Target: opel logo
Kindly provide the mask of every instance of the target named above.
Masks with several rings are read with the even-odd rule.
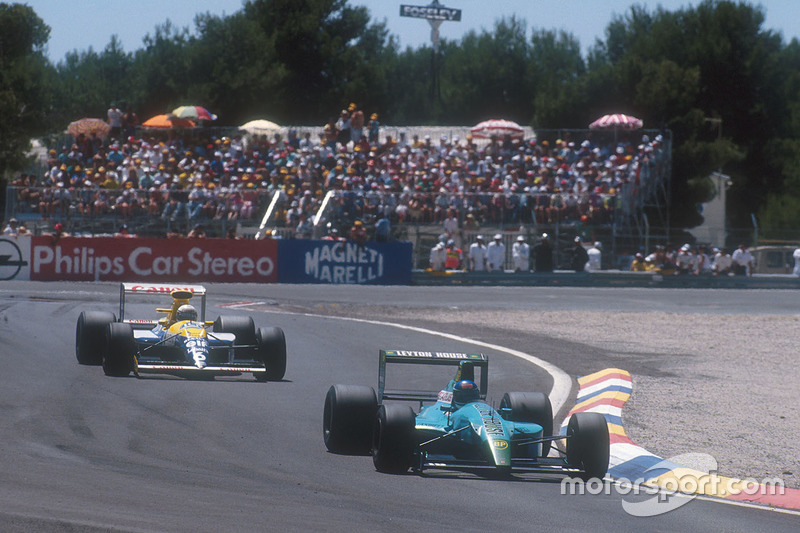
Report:
[[[15,242],[11,240],[0,238],[0,280],[7,280],[14,279],[19,273],[23,266],[27,266],[28,262],[23,259],[21,250]]]

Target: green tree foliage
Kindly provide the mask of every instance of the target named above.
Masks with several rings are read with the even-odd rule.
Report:
[[[0,3],[0,181],[0,185],[5,193],[5,179],[7,171],[24,167],[31,139],[44,133],[52,96],[49,91],[51,81],[43,52],[51,31],[29,6],[18,4]]]
[[[527,84],[531,91],[531,98],[535,112],[534,126],[548,128],[586,128],[586,116],[585,107],[587,100],[586,66],[581,55],[580,44],[574,37],[563,31],[538,30],[533,32],[527,69]]]
[[[526,68],[528,64],[528,47],[526,43],[526,24],[513,17],[497,21],[493,32],[484,31],[479,34],[473,31],[464,36],[459,43],[446,42],[442,48],[441,83],[442,90],[441,99],[442,118],[448,117],[456,124],[472,124],[485,119],[501,117],[528,123],[532,114],[532,103],[526,82]]]
[[[186,104],[208,106],[229,123],[240,124],[255,118],[270,117],[285,119],[283,104],[286,96],[284,90],[287,72],[284,64],[278,61],[274,40],[265,35],[256,21],[249,18],[242,12],[227,18],[222,18],[205,15],[197,17],[198,34],[189,47],[189,70],[187,78],[194,81],[185,92]]]
[[[764,28],[764,8],[739,0],[708,0],[674,11],[637,4],[610,19],[603,39],[596,40],[584,58],[577,38],[563,31],[527,27],[530,22],[513,17],[497,20],[491,30],[471,31],[458,40],[443,40],[436,54],[429,46],[401,50],[384,22],[372,22],[367,8],[350,6],[346,0],[247,0],[240,11],[229,16],[197,15],[193,29],[175,27],[168,20],[154,29],[136,52],[126,53],[115,36],[102,51],[72,51],[54,67],[42,55],[49,30],[29,6],[0,3],[0,166],[20,169],[28,139],[49,125],[55,133],[82,116],[104,116],[110,101],[132,105],[142,119],[187,104],[205,105],[220,116],[219,125],[235,125],[254,118],[269,118],[285,124],[322,124],[350,102],[356,102],[367,114],[376,110],[385,124],[473,124],[488,117],[507,118],[539,128],[584,128],[601,114],[622,112],[639,116],[647,128],[670,129],[673,137],[672,224],[689,226],[701,222],[694,205],[708,199],[712,191],[707,175],[719,169],[734,179],[729,194],[732,226],[747,226],[751,213],[757,213],[762,224],[799,226],[788,213],[800,191],[800,45]]]
[[[279,117],[305,123],[315,123],[348,100],[355,101],[364,108],[371,99],[371,92],[381,93],[380,64],[387,33],[384,27],[369,27],[369,14],[365,7],[348,7],[346,0],[259,0],[244,4],[245,16],[257,23],[275,51],[275,59],[283,68],[282,90],[275,96],[276,109],[280,111]]]
[[[98,53],[91,48],[84,52],[74,51],[68,53],[63,61],[56,66],[58,81],[59,105],[51,119],[61,126],[84,116],[104,118],[111,102],[116,102],[122,109],[127,104],[139,103],[130,101],[132,93],[128,87],[133,65],[131,56],[125,53],[117,36],[112,36],[111,40],[102,52]]]
[[[144,47],[136,52],[133,62],[132,77],[130,85],[132,92],[128,95],[123,95],[122,99],[134,101],[140,104],[139,111],[143,120],[153,115],[166,113],[180,104],[179,102],[188,94],[188,88],[196,82],[189,78],[190,69],[188,47],[190,41],[188,28],[177,29],[169,20],[156,28],[153,35],[148,34],[144,40]],[[138,96],[134,91],[144,90],[145,94]],[[196,80],[201,83],[206,80]]]

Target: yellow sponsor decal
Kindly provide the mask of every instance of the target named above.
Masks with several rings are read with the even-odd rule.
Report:
[[[507,441],[503,440],[494,440],[492,445],[496,448],[500,449],[504,449],[508,448],[509,444]]]

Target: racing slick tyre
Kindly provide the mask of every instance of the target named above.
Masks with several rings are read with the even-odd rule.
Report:
[[[500,409],[507,408],[511,410],[511,412],[507,419],[514,422],[532,422],[542,426],[543,430],[542,438],[553,436],[553,420],[552,407],[549,398],[546,394],[539,392],[506,392],[503,397],[500,404]],[[542,456],[547,457],[550,451],[551,445],[551,441],[542,442]]]
[[[330,452],[344,454],[361,454],[365,455],[370,452],[370,445],[372,437],[372,427],[377,409],[377,397],[373,387],[349,385],[333,385],[329,389],[325,399],[323,421],[323,436],[326,447]]]
[[[283,379],[286,369],[286,344],[284,332],[281,328],[275,327],[259,328],[256,333],[257,359],[263,362],[266,368],[266,373],[255,373],[256,380],[261,381],[279,381]]]
[[[133,364],[136,348],[132,326],[127,323],[112,322],[108,324],[107,333],[107,346],[103,361],[103,370],[106,375],[120,377],[128,376],[133,369]]]
[[[573,414],[570,418],[567,429],[566,458],[568,464],[583,471],[583,477],[585,481],[594,478],[603,479],[608,470],[610,449],[608,427],[605,417],[601,413],[583,412]]]
[[[383,473],[399,474],[407,472],[412,465],[414,446],[414,435],[416,420],[414,413],[410,406],[397,404],[388,404],[379,406],[373,431],[372,454],[376,470]]]
[[[108,325],[116,320],[115,314],[109,312],[95,311],[83,311],[79,316],[76,327],[76,357],[79,363],[85,365],[93,365],[100,366],[103,362],[103,356],[106,345],[106,329]]]
[[[234,343],[236,346],[243,345],[247,345],[247,348],[235,348],[235,358],[242,359],[255,360],[256,330],[254,322],[251,317],[236,316],[219,316],[213,324],[213,332],[233,333],[236,337]]]

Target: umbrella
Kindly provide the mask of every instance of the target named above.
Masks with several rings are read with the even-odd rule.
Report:
[[[217,119],[217,115],[213,114],[203,107],[199,106],[181,106],[174,109],[170,114],[179,118],[203,121],[212,121]]]
[[[161,114],[150,118],[142,124],[142,127],[147,128],[167,129],[172,128],[190,128],[195,126],[194,122],[187,119],[183,119],[169,115]]]
[[[110,125],[102,119],[96,118],[83,118],[69,124],[67,133],[77,138],[81,134],[90,135],[94,133],[101,138],[105,138],[108,134],[110,130]]]
[[[635,130],[643,127],[643,121],[633,116],[622,114],[608,114],[596,120],[589,125],[589,129],[602,130]]]
[[[519,138],[524,137],[524,131],[522,127],[515,122],[501,119],[494,119],[484,121],[471,128],[471,133],[474,138],[489,138],[493,136],[503,137],[508,136]]]
[[[280,130],[281,126],[271,121],[263,119],[249,121],[238,128],[252,134],[268,134],[276,132]]]

